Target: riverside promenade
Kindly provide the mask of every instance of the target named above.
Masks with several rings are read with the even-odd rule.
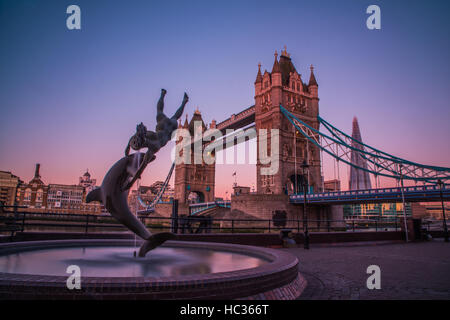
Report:
[[[407,243],[402,242],[396,243],[350,243],[324,246],[312,245],[310,251],[299,248],[283,249],[297,256],[300,262],[299,270],[309,283],[300,299],[364,300],[381,299],[445,299],[450,300],[450,243],[445,243],[441,238],[430,242]],[[378,265],[381,270],[381,289],[369,290],[365,284],[370,275],[366,273],[368,265]]]

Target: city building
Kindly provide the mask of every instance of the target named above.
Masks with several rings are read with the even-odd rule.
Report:
[[[384,218],[389,217],[391,218],[396,217],[403,216],[403,203],[376,203],[372,204],[359,204],[343,205],[344,217],[357,217],[361,218],[382,217]],[[359,190],[372,189],[370,177],[368,171],[362,170],[368,168],[367,159],[363,158],[359,152],[352,150],[351,155],[351,163],[363,169],[359,169],[352,166],[350,167],[349,190]],[[358,150],[363,150],[361,133],[357,118],[354,116],[352,126],[352,147]],[[405,214],[410,217],[412,213],[411,203],[405,203]]]
[[[140,187],[136,190],[131,190],[128,196],[128,204],[131,211],[132,212],[136,212],[137,210],[141,210],[146,209],[146,207],[152,203],[155,198],[157,194],[153,192],[157,190],[152,188],[151,186],[138,186]],[[139,193],[139,198],[138,196]]]
[[[272,133],[271,129],[279,129],[279,168],[275,174],[270,175],[264,174],[262,169],[266,169],[271,165],[262,163],[259,158],[256,167],[257,171],[256,184],[258,194],[280,194],[302,193],[305,184],[308,192],[318,192],[322,187],[321,165],[319,148],[308,140],[299,132],[295,128],[283,114],[279,106],[281,105],[296,117],[315,129],[319,129],[319,124],[317,118],[319,111],[318,85],[312,64],[310,68],[309,82],[305,82],[305,78],[297,71],[285,46],[278,60],[278,52],[274,54],[274,61],[271,72],[265,70],[262,74],[260,63],[258,67],[258,71],[254,85],[255,91],[255,125],[257,132],[266,129],[269,141]],[[302,172],[302,163],[308,163],[308,172]],[[272,152],[268,143],[268,154]],[[259,143],[257,147],[259,155]]]
[[[256,166],[256,194],[275,195],[283,195],[295,193],[302,193],[305,184],[308,192],[317,192],[322,189],[321,163],[319,148],[299,133],[284,115],[280,105],[286,109],[296,117],[315,129],[319,129],[319,123],[317,119],[319,112],[318,84],[314,72],[314,68],[310,66],[309,80],[297,71],[286,48],[279,54],[275,52],[271,72],[267,71],[261,72],[261,65],[259,64],[254,85],[254,105],[249,107],[237,114],[232,114],[230,118],[218,123],[213,120],[210,125],[210,129],[218,129],[224,133],[228,129],[236,130],[254,122],[257,133],[267,132],[267,141],[271,141],[271,135],[275,133],[270,129],[278,129],[280,149],[271,150],[271,144],[267,142],[267,154],[274,156],[278,152],[277,171],[269,175],[271,165],[258,158]],[[175,168],[175,196],[182,205],[190,201],[208,202],[214,200],[215,170],[215,164],[197,163],[191,160],[191,164],[177,164]],[[183,125],[179,124],[179,129],[188,129],[193,137],[193,126],[195,121],[201,122],[203,131],[207,130],[198,109],[189,123],[187,118]],[[302,170],[302,163],[308,164],[308,169]],[[257,155],[261,151],[257,143]]]
[[[349,190],[358,190],[371,189],[371,184],[370,177],[368,171],[362,170],[368,168],[367,164],[367,160],[361,156],[361,153],[354,150],[352,150],[351,155],[351,163],[363,169],[359,169],[352,166],[350,167]],[[357,141],[362,142],[361,134],[357,118],[354,116],[353,121],[352,138],[354,139],[352,142],[352,147],[358,150],[363,150],[363,146]]]
[[[244,186],[242,186],[234,185],[233,188],[234,195],[249,194],[250,192],[250,187]]]
[[[16,201],[18,205],[27,207],[21,210],[32,210],[37,212],[48,213],[61,213],[84,214],[92,214],[104,211],[99,203],[93,203],[87,204],[85,201],[86,194],[95,184],[96,180],[91,178],[87,171],[83,177],[80,177],[79,185],[52,184],[46,185],[42,180],[40,174],[40,164],[36,164],[34,178],[27,184],[20,182],[16,193],[17,197]]]
[[[21,206],[25,206],[29,208],[44,209],[46,208],[47,204],[48,188],[41,179],[40,172],[40,164],[38,163],[35,167],[35,172],[34,176],[31,181],[27,184],[20,184],[17,193],[17,203]]]
[[[340,191],[341,189],[340,180],[336,179],[334,179],[330,180],[324,181],[324,190],[322,191],[327,192]]]
[[[20,178],[7,171],[0,171],[0,203],[6,206],[14,206],[15,202],[18,186],[23,183]]]
[[[84,189],[82,186],[73,185],[53,184],[49,184],[48,186],[47,205],[49,209],[55,208],[62,209],[69,209],[73,208],[78,207],[83,203]]]
[[[442,203],[440,202],[427,202],[425,203],[420,203],[421,206],[425,209],[425,213],[423,217],[426,218],[434,220],[442,220],[443,218],[442,207]],[[448,202],[444,202],[444,207],[446,218],[450,220],[450,203]]]
[[[133,212],[145,209],[153,202],[159,193],[161,189],[164,185],[164,181],[155,181],[152,185],[148,186],[139,186],[138,190],[131,190],[128,197],[128,203],[131,211]],[[165,202],[169,202],[173,199],[174,195],[174,189],[170,187],[170,184],[168,184],[165,189],[163,194],[160,199],[160,201]]]
[[[387,218],[403,217],[403,203],[384,203],[368,204],[364,204],[351,204],[343,206],[344,214],[344,218],[374,218],[378,217]],[[411,216],[412,212],[411,205],[410,203],[405,203],[405,212],[407,216]]]
[[[170,201],[174,199],[175,192],[174,188],[171,188],[170,185],[168,185],[165,190],[162,196],[161,200],[165,202],[166,202]]]
[[[157,194],[158,194],[161,189],[163,188],[164,184],[164,182],[162,181],[157,181],[153,183],[149,188],[151,189],[152,193]]]
[[[90,174],[87,169],[83,176],[81,177],[79,177],[79,183],[78,185],[83,187],[84,189],[85,195],[86,195],[96,187],[96,179],[92,179]]]
[[[203,160],[201,164],[196,164],[197,162],[194,158],[194,147],[192,144],[190,164],[185,161],[175,166],[175,196],[181,204],[196,202],[209,202],[214,201],[215,175],[215,164],[207,164]],[[188,130],[191,136],[191,142],[194,138],[194,130],[196,123],[200,123],[202,134],[207,130],[206,126],[202,118],[201,113],[197,108],[189,123],[187,114],[183,127],[180,120],[178,128]],[[182,137],[178,138],[177,143],[181,143]],[[180,152],[180,156],[183,151],[181,148]],[[214,128],[212,124],[210,128]]]

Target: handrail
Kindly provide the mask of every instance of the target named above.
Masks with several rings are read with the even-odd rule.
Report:
[[[17,212],[15,221],[3,220],[7,226],[17,226],[23,233],[28,227],[63,228],[73,228],[84,229],[85,233],[89,233],[89,229],[94,228],[96,232],[103,229],[124,228],[122,224],[115,222],[111,216],[98,215],[60,214],[50,214],[31,212]],[[302,219],[285,219],[285,226],[275,226],[275,221],[272,219],[244,219],[203,217],[201,216],[186,216],[177,218],[167,217],[143,216],[138,216],[141,220],[150,222],[149,227],[155,229],[170,229],[171,221],[178,219],[178,222],[187,220],[191,223],[201,223],[209,219],[211,225],[207,228],[209,231],[214,230],[229,232],[235,232],[240,230],[249,231],[266,231],[273,232],[288,228],[300,232],[303,230]],[[384,216],[383,217],[377,216],[370,218],[356,218],[351,217],[342,219],[330,220],[309,219],[310,230],[314,230],[322,232],[342,231],[355,232],[360,230],[378,232],[382,231],[387,228],[393,230],[400,230],[402,215]],[[47,219],[37,222],[44,217],[51,218],[56,215],[64,218],[55,220]],[[11,215],[15,212],[5,211],[0,216]],[[151,221],[168,221],[164,224],[159,223],[155,224]],[[221,222],[228,222],[228,225],[222,225]],[[102,223],[103,218],[110,218]],[[440,228],[442,223],[434,227]],[[78,220],[72,220],[75,216]],[[430,227],[430,223],[428,223],[428,230]]]
[[[326,197],[340,196],[349,195],[360,195],[383,194],[389,194],[401,192],[401,187],[388,187],[390,188],[367,189],[358,190],[338,191],[321,192],[319,193],[307,194],[307,198]],[[415,186],[405,187],[403,191],[412,193],[412,192],[435,191],[439,191],[439,187],[435,185],[427,185],[423,186]],[[289,196],[296,198],[303,197],[303,194],[297,193],[299,194],[292,194]],[[445,190],[450,190],[450,184],[445,184],[443,188]]]

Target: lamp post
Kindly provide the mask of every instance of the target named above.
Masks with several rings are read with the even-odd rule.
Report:
[[[307,183],[306,176],[309,166],[306,161],[307,160],[304,160],[301,166],[302,167],[303,179],[303,188],[304,196],[303,217],[304,237],[304,249],[309,249],[309,237],[308,224],[306,206],[306,195]]]
[[[447,225],[446,220],[445,209],[444,205],[442,189],[443,185],[443,182],[439,179],[437,182],[438,186],[439,184],[440,192],[440,196],[442,207],[443,218],[444,236],[445,242],[449,242],[449,237]]]

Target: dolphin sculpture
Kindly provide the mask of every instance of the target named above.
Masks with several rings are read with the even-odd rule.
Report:
[[[87,195],[86,202],[98,201],[102,203],[111,215],[130,230],[145,241],[142,245],[138,253],[139,257],[145,257],[146,253],[168,240],[175,239],[176,235],[169,232],[165,232],[152,235],[130,210],[127,201],[130,188],[123,188],[123,186],[128,185],[134,178],[140,166],[144,154],[139,152],[125,156],[114,164],[106,174],[100,187],[93,190]]]

